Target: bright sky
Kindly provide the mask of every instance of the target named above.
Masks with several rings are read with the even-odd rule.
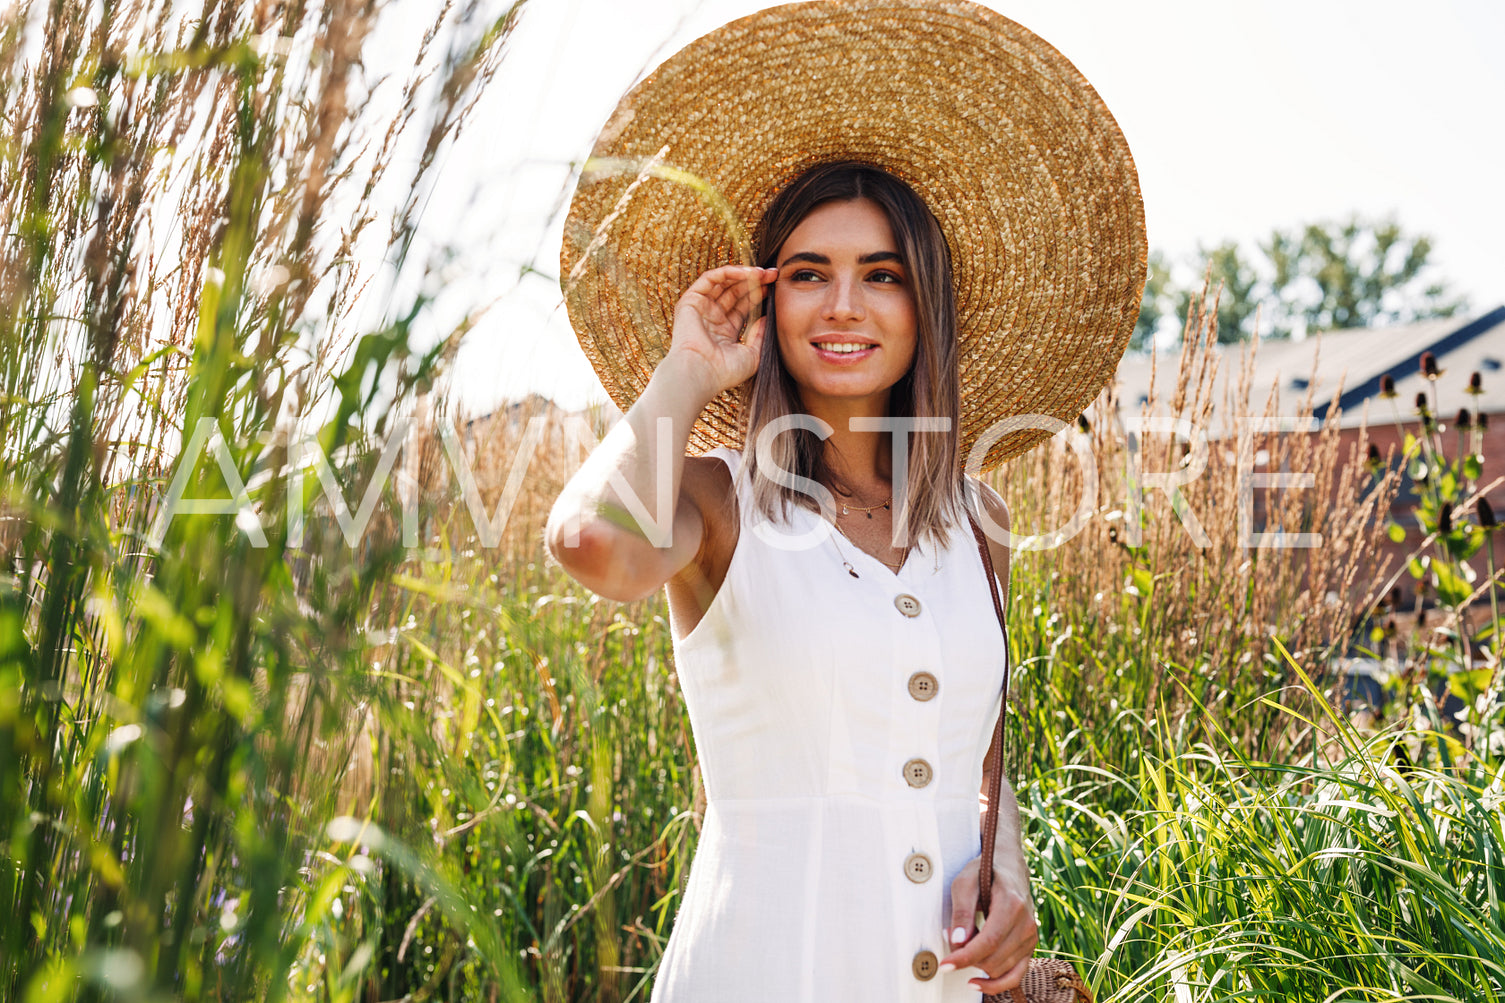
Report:
[[[1394,215],[1407,231],[1431,234],[1440,271],[1479,313],[1505,303],[1505,73],[1496,51],[1505,34],[1505,3],[1491,0],[1266,0],[1238,3],[1213,0],[988,0],[987,5],[1035,31],[1071,59],[1101,94],[1126,135],[1140,172],[1151,247],[1181,258],[1201,244],[1262,238],[1270,229],[1350,214]],[[535,390],[573,408],[604,396],[568,325],[556,278],[571,161],[583,158],[620,96],[650,68],[700,34],[766,5],[755,0],[531,0],[501,71],[442,170],[443,186],[425,211],[425,230],[464,249],[452,272],[451,305],[500,300],[462,348],[455,378],[463,407],[474,414]]]

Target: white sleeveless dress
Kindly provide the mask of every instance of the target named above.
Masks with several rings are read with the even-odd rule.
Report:
[[[935,961],[949,953],[942,934],[950,914],[950,882],[979,853],[980,792],[984,759],[1001,701],[1004,647],[975,539],[964,522],[944,549],[917,547],[897,574],[832,531],[813,511],[793,509],[789,524],[770,523],[752,508],[739,451],[712,449],[732,470],[742,529],[724,581],[704,618],[673,648],[707,795],[707,808],[684,896],[654,986],[651,1003],[977,1003],[981,994],[967,983],[977,969],[937,974]]]

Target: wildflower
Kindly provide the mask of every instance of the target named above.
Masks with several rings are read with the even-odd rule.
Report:
[[[1488,427],[1488,420],[1487,413],[1480,411],[1475,416],[1474,427],[1481,432],[1487,431]]]
[[[1426,392],[1418,392],[1415,399],[1415,407],[1422,417],[1425,418],[1429,416],[1429,408]]]
[[[1438,531],[1443,534],[1447,534],[1452,532],[1453,526],[1452,516],[1453,512],[1453,506],[1451,502],[1443,502],[1439,509],[1438,524]]]
[[[1377,475],[1384,465],[1384,462],[1376,444],[1368,444],[1366,464],[1370,472]]]
[[[1496,518],[1491,506],[1486,498],[1481,497],[1477,503],[1476,510],[1480,527],[1487,529],[1494,529],[1498,524]]]
[[[1476,370],[1471,373],[1467,387],[1465,392],[1476,396],[1483,393],[1481,376],[1480,372]]]
[[[1424,377],[1430,380],[1435,380],[1441,375],[1436,359],[1433,353],[1429,351],[1422,352],[1420,362],[1421,372]]]
[[[1470,429],[1472,424],[1470,411],[1466,408],[1460,408],[1456,421],[1456,426],[1460,431]]]
[[[1394,378],[1391,375],[1387,374],[1381,377],[1381,396],[1387,399],[1393,399],[1398,396],[1396,391]]]

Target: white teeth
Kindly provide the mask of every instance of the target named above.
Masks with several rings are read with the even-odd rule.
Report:
[[[823,343],[818,346],[821,350],[843,353],[848,353],[862,350],[874,347],[869,343]]]

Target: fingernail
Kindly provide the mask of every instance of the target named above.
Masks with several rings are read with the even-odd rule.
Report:
[[[954,971],[956,967],[954,964],[949,963],[940,964],[938,971],[939,974],[945,974]]]
[[[950,942],[954,945],[964,943],[967,938],[967,932],[965,927],[958,926],[951,931],[950,938]]]

